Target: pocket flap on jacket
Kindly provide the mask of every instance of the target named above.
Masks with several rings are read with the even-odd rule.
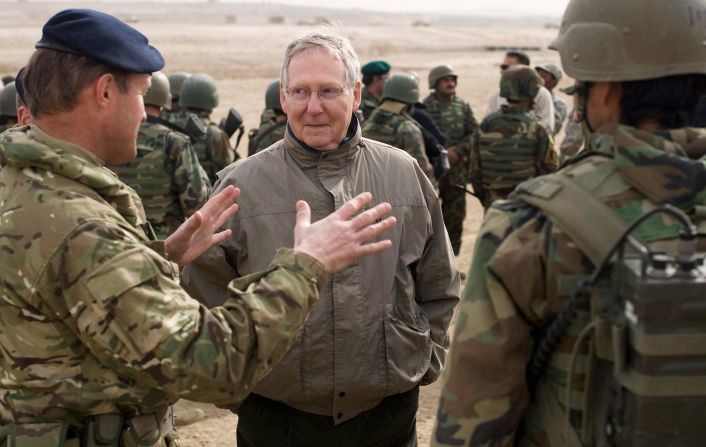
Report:
[[[154,260],[141,248],[136,248],[119,254],[107,261],[87,277],[87,287],[95,298],[105,301],[119,296],[126,291],[147,281],[161,274]]]

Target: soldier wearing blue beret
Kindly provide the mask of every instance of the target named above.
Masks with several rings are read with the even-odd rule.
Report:
[[[363,75],[362,80],[364,86],[361,91],[361,104],[359,109],[362,113],[364,119],[366,119],[371,115],[373,110],[379,106],[384,84],[389,76],[391,65],[387,62],[383,60],[375,60],[366,64],[361,67],[361,71]]]
[[[310,225],[310,210],[306,202],[291,203],[297,210],[293,249],[281,249],[265,272],[229,283],[225,305],[207,310],[180,288],[178,268],[230,236],[230,230],[214,233],[236,213],[237,188],[225,187],[163,242],[155,241],[137,194],[104,166],[127,162],[135,158],[137,129],[146,116],[142,98],[150,85],[150,75],[164,66],[164,59],[142,34],[112,16],[91,10],[73,9],[60,12],[49,20],[20,80],[33,123],[4,131],[0,145],[0,235],[0,279],[0,372],[0,447],[79,447],[176,446],[170,407],[179,397],[227,405],[241,401],[286,353],[331,273],[345,268],[360,257],[390,247],[389,241],[360,245],[395,223],[393,218],[381,219],[391,206],[382,204],[358,215],[358,211],[373,198],[366,192],[351,200],[330,216]]]

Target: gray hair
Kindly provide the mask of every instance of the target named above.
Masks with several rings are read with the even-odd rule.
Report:
[[[354,86],[360,79],[360,62],[356,53],[349,39],[339,34],[327,29],[321,29],[307,34],[296,39],[289,44],[286,49],[280,75],[280,79],[283,86],[287,87],[287,70],[292,58],[299,53],[306,51],[306,52],[318,49],[325,51],[336,60],[340,61],[344,64],[346,72],[346,84],[350,87]]]

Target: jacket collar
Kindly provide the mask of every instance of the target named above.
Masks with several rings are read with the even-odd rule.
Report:
[[[317,165],[320,160],[325,159],[331,161],[343,162],[355,157],[362,142],[360,126],[356,116],[352,114],[352,118],[346,136],[337,149],[324,151],[311,147],[298,138],[293,132],[289,124],[287,124],[284,140],[287,150],[302,167],[312,166]]]
[[[690,159],[685,147],[697,147],[704,146],[706,131],[688,128],[668,131],[650,132],[623,125],[611,124],[602,127],[590,137],[589,147],[592,152],[604,153],[613,157],[625,181],[657,204],[669,203],[686,210],[692,209],[694,205],[706,204],[706,166],[703,161]]]
[[[103,166],[103,162],[91,152],[79,146],[49,136],[33,123],[5,133],[0,145],[0,156],[9,165],[19,169],[33,168],[67,178],[82,184],[95,191],[130,223],[134,226],[144,225],[146,220],[142,204],[136,192],[122,183],[114,173]]]

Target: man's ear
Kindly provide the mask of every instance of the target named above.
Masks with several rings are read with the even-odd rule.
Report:
[[[117,83],[115,78],[112,74],[106,73],[95,80],[93,84],[93,91],[97,106],[100,108],[104,108],[108,106],[113,97],[117,92]]]

